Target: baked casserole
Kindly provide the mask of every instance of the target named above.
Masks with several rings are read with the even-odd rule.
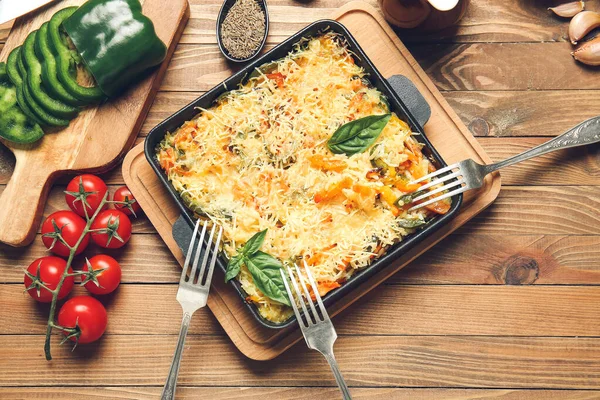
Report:
[[[356,64],[342,37],[331,32],[301,41],[285,58],[261,66],[237,88],[220,96],[212,107],[199,110],[199,114],[172,133],[168,133],[156,148],[157,159],[177,192],[192,211],[223,226],[224,252],[236,268],[233,275],[264,318],[277,323],[287,320],[292,314],[291,308],[276,293],[278,283],[274,274],[256,272],[261,265],[245,265],[244,246],[250,240],[260,248],[260,252],[281,263],[307,261],[322,296],[342,285],[357,271],[365,268],[391,246],[424,225],[434,217],[450,210],[450,198],[410,212],[411,193],[420,187],[409,182],[435,170],[433,163],[421,152],[422,145],[415,139],[409,125],[390,110],[385,96],[370,84],[364,70]],[[342,132],[366,126],[377,134],[362,142],[363,149],[348,149],[331,140]]]

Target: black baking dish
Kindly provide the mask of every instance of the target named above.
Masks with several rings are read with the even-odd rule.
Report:
[[[379,73],[347,29],[337,21],[329,20],[320,20],[309,25],[251,63],[156,126],[148,135],[145,142],[145,155],[150,164],[181,210],[182,216],[191,227],[196,223],[193,213],[186,207],[161,168],[155,154],[155,149],[167,133],[175,130],[198,114],[198,107],[209,108],[218,97],[225,92],[235,88],[258,66],[284,57],[291,51],[293,46],[303,38],[316,36],[324,32],[333,31],[343,36],[347,41],[348,46],[355,56],[355,62],[367,72],[369,82],[387,97],[391,110],[411,126],[417,140],[424,144],[423,152],[433,161],[437,168],[445,167],[445,163],[427,139],[422,129],[383,76]],[[437,217],[422,229],[406,237],[400,242],[391,247],[383,256],[377,259],[368,267],[358,272],[341,287],[324,296],[324,304],[329,307],[379,271],[386,267],[416,244],[422,241],[453,217],[457,212],[462,201],[462,193],[453,197],[451,209],[447,214]],[[240,301],[243,301],[259,323],[268,328],[284,328],[295,322],[297,318],[293,317],[283,323],[277,324],[262,318],[255,305],[245,302],[246,295],[237,280],[231,280],[232,284],[240,295]],[[222,253],[216,261],[223,273],[226,269],[227,259]],[[215,279],[223,279],[221,275]]]

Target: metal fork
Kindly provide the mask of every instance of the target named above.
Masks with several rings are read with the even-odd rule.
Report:
[[[320,352],[325,358],[329,364],[334,375],[337,383],[342,393],[344,400],[352,400],[347,386],[340,371],[333,352],[333,344],[337,338],[337,334],[320,297],[316,283],[305,261],[304,262],[304,269],[310,283],[311,287],[317,301],[317,308],[315,305],[309,293],[304,277],[296,264],[294,266],[299,283],[303,290],[304,296],[311,312],[307,309],[306,305],[291,268],[287,267],[289,278],[292,283],[296,297],[302,308],[304,320],[297,306],[295,298],[288,283],[288,280],[282,268],[280,272],[289,298],[303,335],[309,348]]]
[[[175,395],[178,373],[187,332],[194,312],[201,308],[206,306],[212,277],[216,261],[223,228],[219,227],[216,240],[213,242],[217,226],[213,225],[209,237],[207,246],[203,249],[203,245],[208,223],[198,220],[195,226],[185,260],[177,294],[177,301],[181,304],[183,311],[183,318],[177,345],[167,380],[160,399],[165,400],[173,399]],[[190,271],[190,263],[195,247],[195,253],[192,266]],[[200,257],[203,252],[204,254],[199,270],[198,265]],[[207,273],[206,269],[211,251],[212,255]],[[198,237],[198,231],[201,224],[203,229]]]
[[[412,198],[412,203],[429,198],[428,200],[411,207],[409,211],[415,210],[438,201],[472,189],[476,189],[482,186],[485,176],[504,167],[557,150],[591,144],[600,142],[600,117],[594,117],[583,122],[551,140],[531,149],[502,161],[493,164],[483,165],[477,163],[471,159],[464,160],[433,172],[410,183],[415,184],[431,179],[428,183],[422,186],[414,193],[419,195]],[[442,184],[444,185],[423,193],[418,193]],[[437,194],[438,196],[430,197]]]

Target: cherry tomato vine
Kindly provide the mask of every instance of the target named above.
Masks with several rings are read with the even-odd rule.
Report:
[[[46,359],[51,361],[51,338],[53,330],[56,329],[64,333],[65,337],[61,344],[69,340],[74,341],[76,345],[84,335],[77,320],[74,327],[63,326],[55,322],[58,300],[66,296],[65,290],[61,291],[65,282],[72,282],[75,276],[80,276],[83,283],[97,282],[97,277],[104,269],[98,269],[86,268],[81,271],[72,271],[71,266],[73,261],[81,245],[95,234],[121,239],[114,241],[122,245],[128,240],[122,240],[117,232],[119,228],[119,222],[110,224],[104,227],[92,227],[97,218],[106,208],[110,204],[126,208],[131,208],[132,200],[118,201],[108,201],[108,191],[101,191],[102,197],[99,202],[95,200],[94,211],[91,217],[87,211],[89,204],[86,197],[97,195],[98,191],[85,191],[82,186],[76,195],[83,206],[81,211],[85,220],[85,224],[78,239],[74,243],[72,239],[67,241],[63,235],[63,229],[57,225],[56,221],[50,215],[52,231],[44,234],[43,238],[52,238],[52,244],[48,247],[52,252],[55,245],[59,245],[63,249],[68,250],[68,258],[56,285],[47,286],[40,278],[39,273],[33,274],[26,270],[26,277],[29,284],[26,291],[35,290],[39,298],[41,289],[46,295],[51,294],[50,308],[47,323],[44,350]],[[124,215],[125,224],[130,227],[130,220]],[[71,196],[74,193],[66,193]],[[81,343],[86,342],[82,338]],[[120,211],[112,210],[120,213]]]

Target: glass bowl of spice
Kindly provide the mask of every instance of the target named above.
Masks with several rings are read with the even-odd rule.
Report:
[[[217,18],[217,40],[219,48],[225,57],[230,60],[236,62],[244,62],[248,61],[256,56],[264,46],[267,38],[269,21],[268,16],[267,5],[265,0],[225,0]]]

